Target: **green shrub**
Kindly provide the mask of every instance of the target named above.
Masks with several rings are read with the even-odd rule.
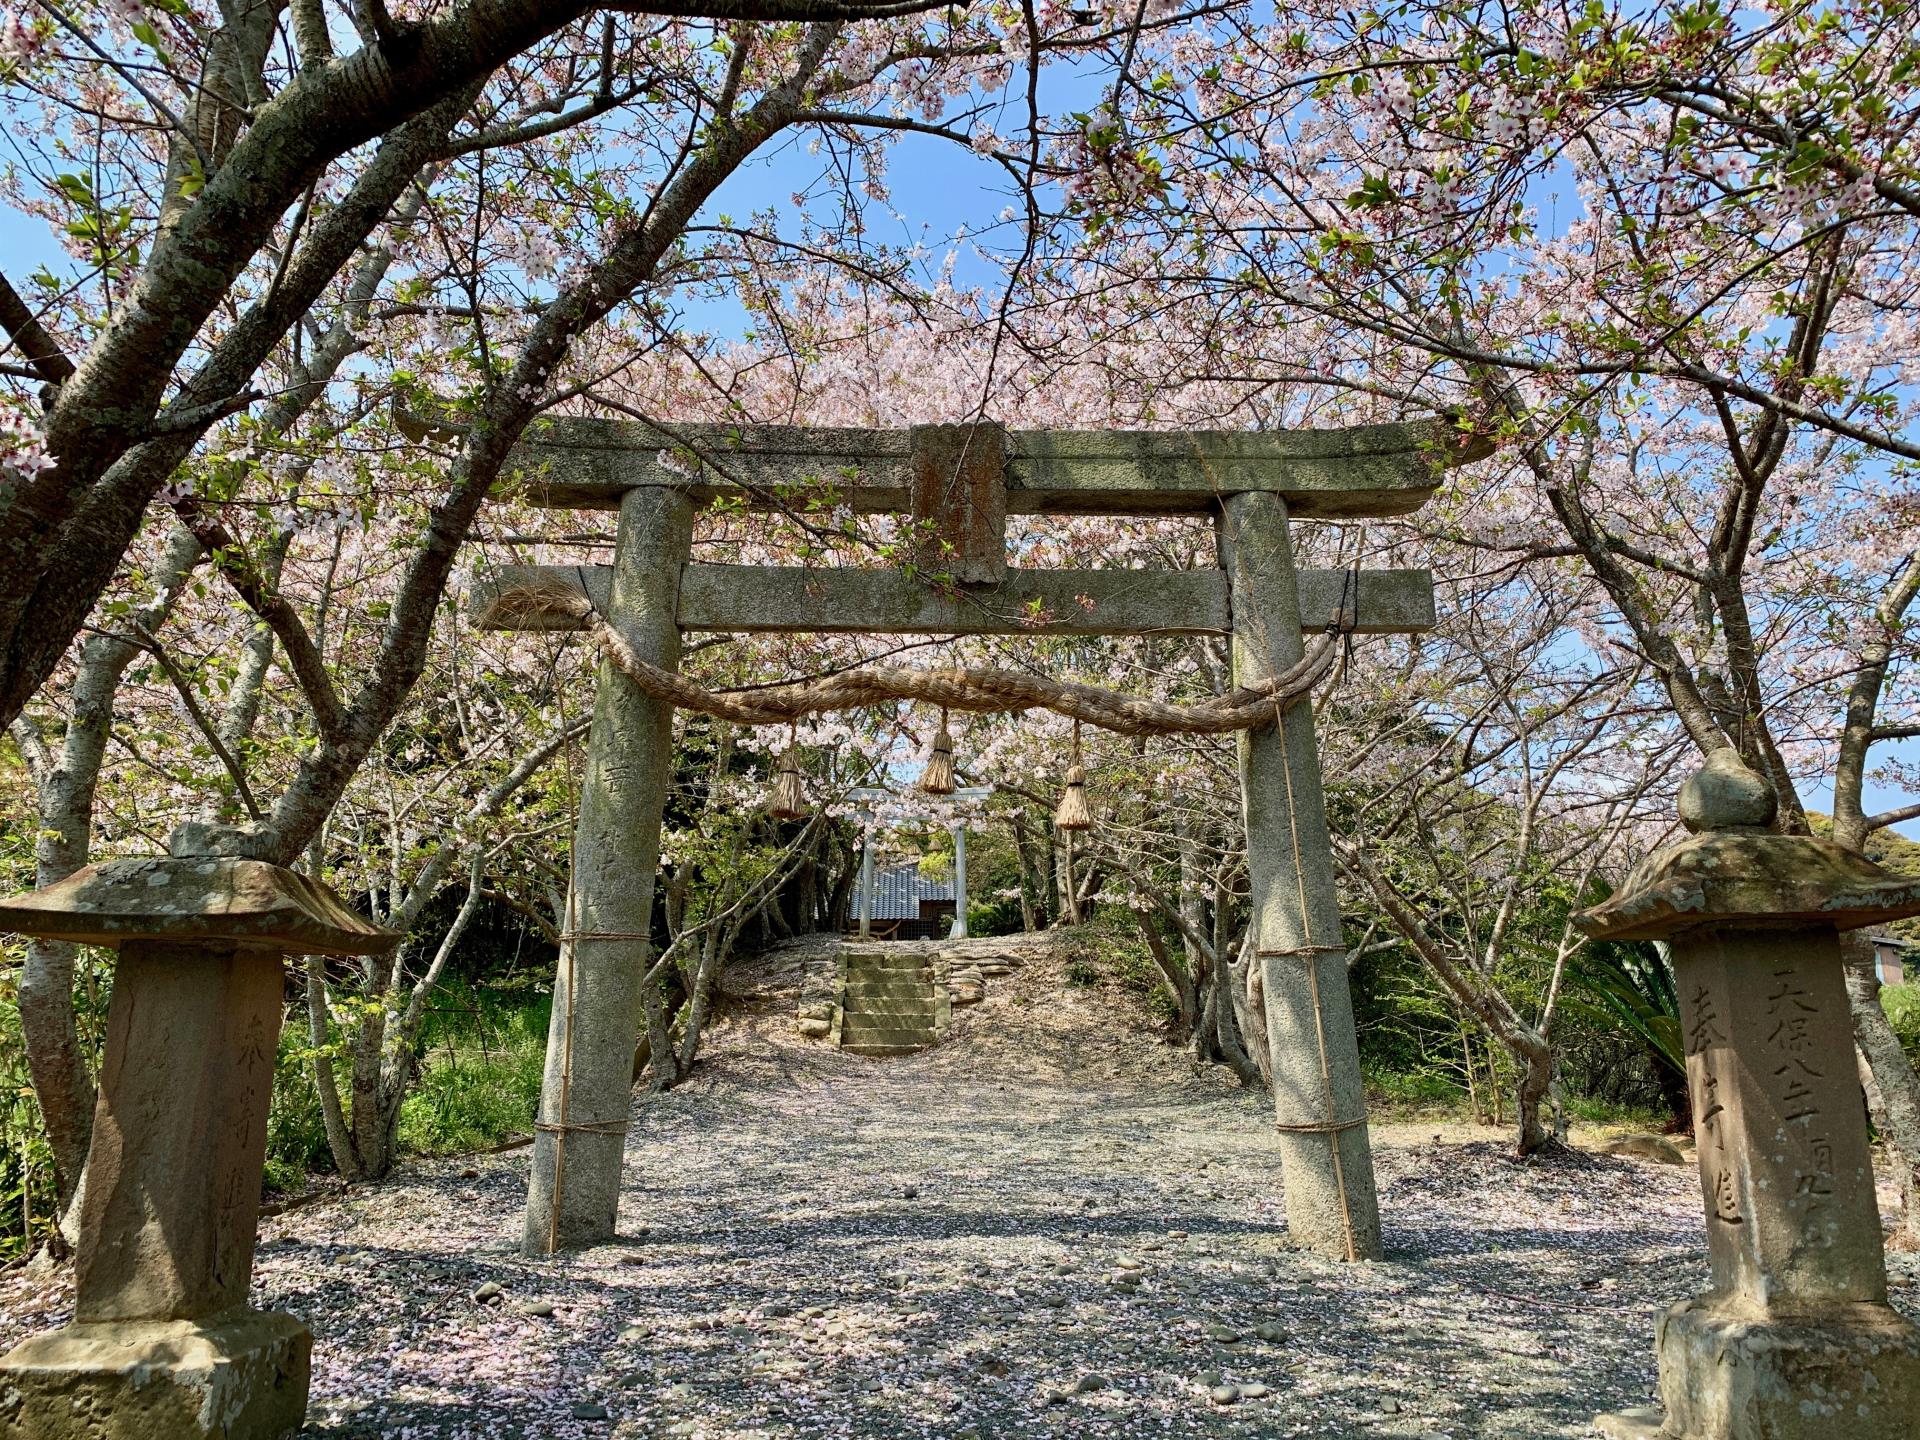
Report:
[[[1002,898],[989,902],[970,902],[968,909],[968,932],[971,937],[986,938],[1023,933],[1023,914],[1018,898]]]
[[[1068,985],[1080,987],[1092,987],[1099,983],[1101,977],[1099,968],[1089,959],[1083,956],[1076,955],[1066,963],[1064,974]]]
[[[1910,1059],[1920,1065],[1920,985],[1904,985],[1883,987],[1880,997],[1882,1005],[1890,1023]]]
[[[1158,1024],[1167,1024],[1176,1020],[1179,1014],[1178,1002],[1156,975],[1151,986],[1140,997],[1140,1002],[1151,1019]]]
[[[487,1148],[531,1131],[541,1086],[550,999],[529,986],[511,984],[476,987],[454,986],[441,993],[423,1029],[422,1072],[412,1093],[402,1105],[399,1132],[400,1149],[414,1154],[446,1154]]]
[[[0,949],[0,1263],[21,1255],[48,1234],[56,1218],[57,1199],[52,1149],[32,1086],[18,1006],[25,947],[11,943]],[[106,1006],[111,989],[111,955],[83,946],[76,957],[75,1021],[84,1057],[95,1066],[103,1043]],[[30,872],[21,877],[16,870],[15,884],[31,884]]]
[[[420,1073],[399,1114],[398,1147],[401,1154],[444,1154],[483,1149],[530,1131],[540,1091],[549,1000],[536,981],[508,980],[479,987],[453,982],[436,995],[422,1026]],[[266,1180],[268,1189],[288,1194],[303,1189],[314,1175],[337,1170],[326,1136],[323,1112],[311,1067],[314,1055],[303,1007],[294,1009],[282,1030],[269,1120]],[[337,1070],[344,1083],[348,1057],[337,1035],[331,1041]],[[342,1105],[351,1111],[343,1084]]]
[[[0,1263],[16,1257],[48,1231],[56,1204],[53,1159],[28,1076],[23,1046],[20,1042],[14,998],[8,990],[0,989]]]
[[[1566,1009],[1604,1028],[1615,1028],[1640,1040],[1652,1060],[1668,1067],[1677,1078],[1685,1075],[1685,1058],[1678,996],[1671,959],[1664,946],[1652,944],[1621,944],[1595,943],[1578,955],[1569,972],[1570,983],[1565,993]]]
[[[1389,1108],[1434,1109],[1441,1108],[1451,1110],[1466,1105],[1467,1097],[1464,1087],[1448,1076],[1430,1068],[1403,1070],[1369,1067],[1365,1070],[1364,1079],[1370,1103]]]
[[[541,1087],[543,1064],[541,1047],[497,1051],[489,1061],[470,1054],[429,1062],[415,1089],[402,1106],[399,1133],[400,1147],[415,1154],[446,1154],[483,1149],[531,1131]]]
[[[265,1181],[268,1191],[293,1194],[305,1188],[310,1174],[334,1172],[336,1166],[327,1140],[319,1094],[311,1072],[312,1050],[304,1007],[298,1007],[287,1017],[280,1034],[269,1114]]]

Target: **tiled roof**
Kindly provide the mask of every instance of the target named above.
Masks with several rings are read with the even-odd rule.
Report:
[[[921,900],[954,901],[952,879],[928,880],[922,876],[917,863],[907,862],[875,867],[872,918],[877,919],[918,919]]]

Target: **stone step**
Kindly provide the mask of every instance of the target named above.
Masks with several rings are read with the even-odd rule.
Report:
[[[890,1027],[931,1027],[935,1024],[936,1014],[931,1008],[908,1009],[879,1008],[875,1009],[850,1009],[843,1012],[843,1024],[883,1025]]]
[[[930,961],[924,955],[878,955],[870,953],[852,952],[845,956],[849,971],[864,970],[902,970],[925,971],[932,969]]]
[[[854,1031],[885,1030],[924,1030],[930,1032],[936,1031],[935,1017],[923,1012],[909,1013],[888,1013],[850,1014],[843,1018],[842,1026],[843,1034]]]
[[[936,1046],[939,1005],[933,960],[924,949],[909,949],[883,944],[848,944],[842,951],[841,1015],[840,1046],[846,1052],[875,1058],[911,1054]]]
[[[841,1044],[857,1043],[864,1044],[932,1044],[940,1037],[933,1032],[933,1025],[841,1025]]]

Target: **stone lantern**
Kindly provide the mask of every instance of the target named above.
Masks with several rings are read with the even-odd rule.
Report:
[[[224,827],[189,825],[175,833],[167,857],[119,860],[88,867],[53,885],[0,902],[0,931],[119,949],[80,1217],[74,1320],[64,1328],[29,1338],[0,1360],[0,1433],[26,1440],[274,1440],[299,1430],[306,1406],[312,1336],[295,1316],[250,1309],[248,1300],[287,954],[365,955],[387,950],[400,937],[366,922],[326,888],[282,866],[246,856],[263,837]]]
[[[1691,835],[1643,860],[1616,895],[1575,918],[1594,939],[1668,941],[1678,990],[1712,1272],[1710,1292],[1672,1305],[1656,1326],[1662,1416],[1648,1410],[1600,1417],[1602,1433],[1625,1440],[1916,1440],[1920,1435],[1920,1330],[1889,1306],[1881,1228],[1838,933],[1920,913],[1920,883],[1901,880],[1830,841],[1771,833],[1777,797],[1731,750],[1720,750],[1684,785],[1679,814]]]

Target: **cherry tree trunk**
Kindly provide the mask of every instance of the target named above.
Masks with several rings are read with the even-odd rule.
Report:
[[[74,1006],[76,947],[63,941],[29,940],[19,986],[18,1007],[30,1075],[53,1155],[58,1196],[64,1209],[79,1189],[90,1141],[96,1091],[78,1035]],[[39,836],[36,847],[36,884],[43,888],[71,875],[89,862],[94,803],[121,678],[141,652],[134,643],[109,634],[92,636],[82,648],[71,693],[71,711],[58,755],[49,773],[38,777]],[[150,631],[162,623],[200,557],[201,547],[191,535],[176,529],[164,550],[153,597],[130,616],[130,622]]]

